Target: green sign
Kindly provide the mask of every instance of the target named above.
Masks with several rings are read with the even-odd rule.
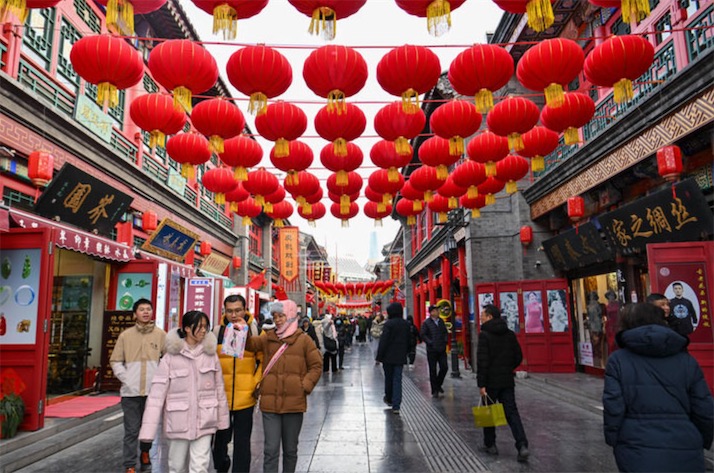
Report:
[[[75,119],[94,134],[109,144],[112,132],[112,121],[95,102],[83,95],[80,95],[77,100],[75,110]]]

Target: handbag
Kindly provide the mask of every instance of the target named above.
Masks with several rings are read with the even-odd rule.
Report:
[[[329,352],[335,352],[338,350],[337,341],[334,339],[326,336],[324,337],[323,338],[323,342],[325,350]]]
[[[275,363],[284,352],[287,348],[288,344],[284,342],[272,358],[264,370],[262,375],[263,379],[269,372]],[[253,391],[252,395],[254,399],[259,400],[260,396],[260,391],[262,380],[257,383]]]
[[[502,402],[495,403],[490,397],[486,396],[488,403],[483,405],[484,398],[480,397],[479,405],[472,407],[472,411],[474,418],[475,425],[478,427],[494,427],[508,424],[507,423],[504,408]]]

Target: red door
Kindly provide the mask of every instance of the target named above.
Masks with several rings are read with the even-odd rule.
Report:
[[[0,370],[5,377],[9,369],[15,370],[25,387],[21,394],[25,404],[25,416],[21,428],[25,430],[36,430],[44,427],[44,414],[47,379],[49,340],[48,330],[52,299],[52,282],[54,262],[49,229],[15,229],[2,235],[0,242],[1,255],[0,262]]]

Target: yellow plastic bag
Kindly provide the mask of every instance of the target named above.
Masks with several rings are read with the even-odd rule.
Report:
[[[495,427],[507,424],[504,408],[502,403],[495,403],[488,397],[489,404],[483,405],[483,398],[481,398],[479,405],[472,408],[475,425],[478,427]]]

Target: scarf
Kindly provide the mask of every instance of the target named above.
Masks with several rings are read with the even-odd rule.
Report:
[[[289,337],[297,331],[299,317],[297,313],[297,305],[292,300],[283,300],[282,303],[284,312],[288,320],[281,327],[276,329],[276,334],[279,339],[284,339]]]

